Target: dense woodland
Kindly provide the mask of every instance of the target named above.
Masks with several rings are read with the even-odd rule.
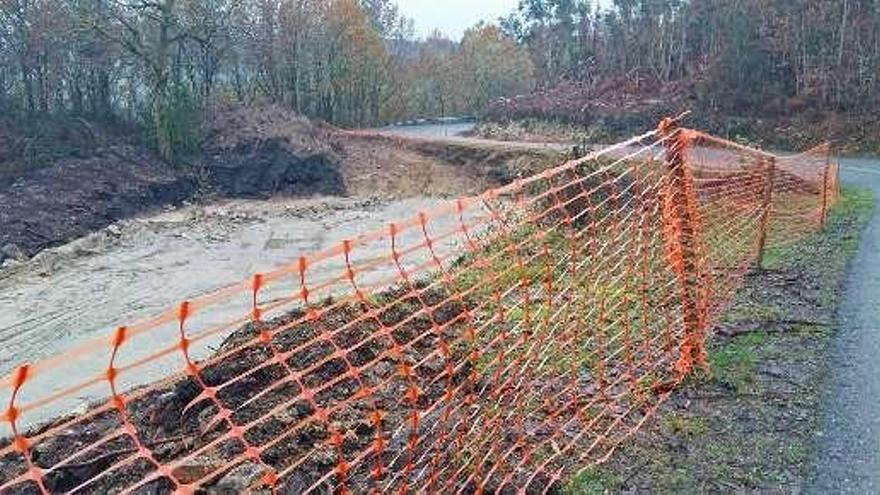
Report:
[[[640,71],[664,84],[683,80],[696,85],[699,96],[716,108],[743,112],[779,103],[780,97],[795,106],[808,104],[840,111],[872,111],[880,101],[880,0],[614,0],[612,9],[598,11],[590,0],[522,0],[519,11],[502,21],[504,28],[528,48],[542,83],[551,85],[561,78],[591,81],[612,75]]]
[[[528,91],[532,85],[531,63],[525,50],[495,26],[477,25],[459,43],[436,37],[424,42],[413,41],[411,22],[399,14],[395,3],[385,0],[83,0],[1,0],[0,9],[0,113],[14,116],[21,123],[56,115],[74,115],[94,119],[118,119],[142,124],[165,159],[190,151],[196,141],[193,133],[202,110],[214,101],[267,102],[282,104],[305,115],[347,126],[366,126],[414,115],[474,112],[498,96]]]
[[[845,113],[876,113],[880,97],[880,0],[615,0],[601,9],[590,0],[521,0],[518,10],[492,24],[477,24],[458,41],[437,34],[416,40],[411,21],[400,13],[393,0],[0,0],[0,113],[25,127],[59,115],[92,121],[126,122],[144,130],[152,143],[169,160],[196,147],[198,121],[213,101],[268,102],[283,105],[310,117],[346,126],[365,126],[412,117],[478,113],[496,98],[552,87],[565,80],[589,84],[634,72],[660,84],[680,84],[708,109],[736,114],[797,112],[809,108]]]

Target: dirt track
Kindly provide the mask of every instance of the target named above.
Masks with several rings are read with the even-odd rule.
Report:
[[[880,393],[880,275],[880,216],[876,211],[862,238],[861,245],[847,276],[845,296],[839,315],[840,329],[833,342],[829,359],[830,371],[824,403],[824,422],[817,446],[816,479],[809,492],[818,494],[833,493],[878,493],[880,489]],[[872,189],[876,198],[880,196],[880,164],[875,160],[843,160],[843,179],[848,184]]]
[[[48,358],[82,342],[97,338],[119,325],[149,317],[184,300],[230,285],[257,273],[295,262],[300,255],[328,248],[367,230],[379,229],[393,221],[433,207],[443,200],[426,198],[392,201],[334,198],[317,198],[296,200],[232,201],[206,206],[175,209],[158,215],[121,222],[73,243],[43,252],[32,260],[0,275],[0,338],[5,343],[0,352],[0,374],[7,375],[16,365]],[[38,422],[79,407],[83,404],[70,402],[28,420]],[[144,372],[138,381],[142,383],[160,378],[166,372],[160,364]],[[52,377],[50,387],[61,388],[82,377],[62,374]],[[235,305],[217,313],[217,323],[238,315]],[[93,370],[80,369],[83,374],[99,372],[104,360],[97,360]],[[210,348],[218,345],[223,335],[204,345]],[[156,333],[156,343],[168,336]]]

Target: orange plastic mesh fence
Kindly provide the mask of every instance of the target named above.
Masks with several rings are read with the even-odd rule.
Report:
[[[830,163],[828,146],[783,158],[681,128],[667,119],[659,129],[547,171],[391,225],[208,296],[184,302],[150,320],[113,330],[104,340],[83,344],[56,358],[20,367],[2,388],[8,399],[0,457],[0,491],[5,493],[112,492],[278,491],[283,493],[549,491],[576,470],[605,459],[628,436],[641,426],[689,371],[705,366],[705,342],[715,320],[767,246],[798,239],[818,229],[839,193],[836,166]]]

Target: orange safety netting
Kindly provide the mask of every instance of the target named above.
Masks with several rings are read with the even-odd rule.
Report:
[[[105,340],[85,343],[56,358],[20,367],[2,389],[8,399],[0,458],[0,491],[5,493],[58,492],[102,493],[226,491],[333,492],[547,492],[576,470],[604,459],[648,419],[677,384],[694,369],[706,366],[705,342],[714,322],[768,246],[796,240],[820,228],[839,193],[838,174],[827,145],[795,156],[776,156],[685,129],[666,119],[659,129],[476,197],[465,198],[343,243],[334,249],[301,257],[298,262],[204,297],[184,302],[155,318],[111,331]]]

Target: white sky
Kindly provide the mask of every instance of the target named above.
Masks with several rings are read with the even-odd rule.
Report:
[[[506,16],[517,9],[520,0],[396,0],[403,14],[414,19],[416,37],[427,37],[435,28],[454,39],[460,39],[466,29],[474,25],[481,20],[495,22],[499,17]],[[592,4],[607,7],[611,4],[611,0],[593,0]]]
[[[519,0],[396,0],[401,12],[415,21],[416,36],[425,37],[437,28],[454,39],[459,39],[467,28],[472,26],[481,20],[494,21],[501,16],[506,16],[517,8]]]

